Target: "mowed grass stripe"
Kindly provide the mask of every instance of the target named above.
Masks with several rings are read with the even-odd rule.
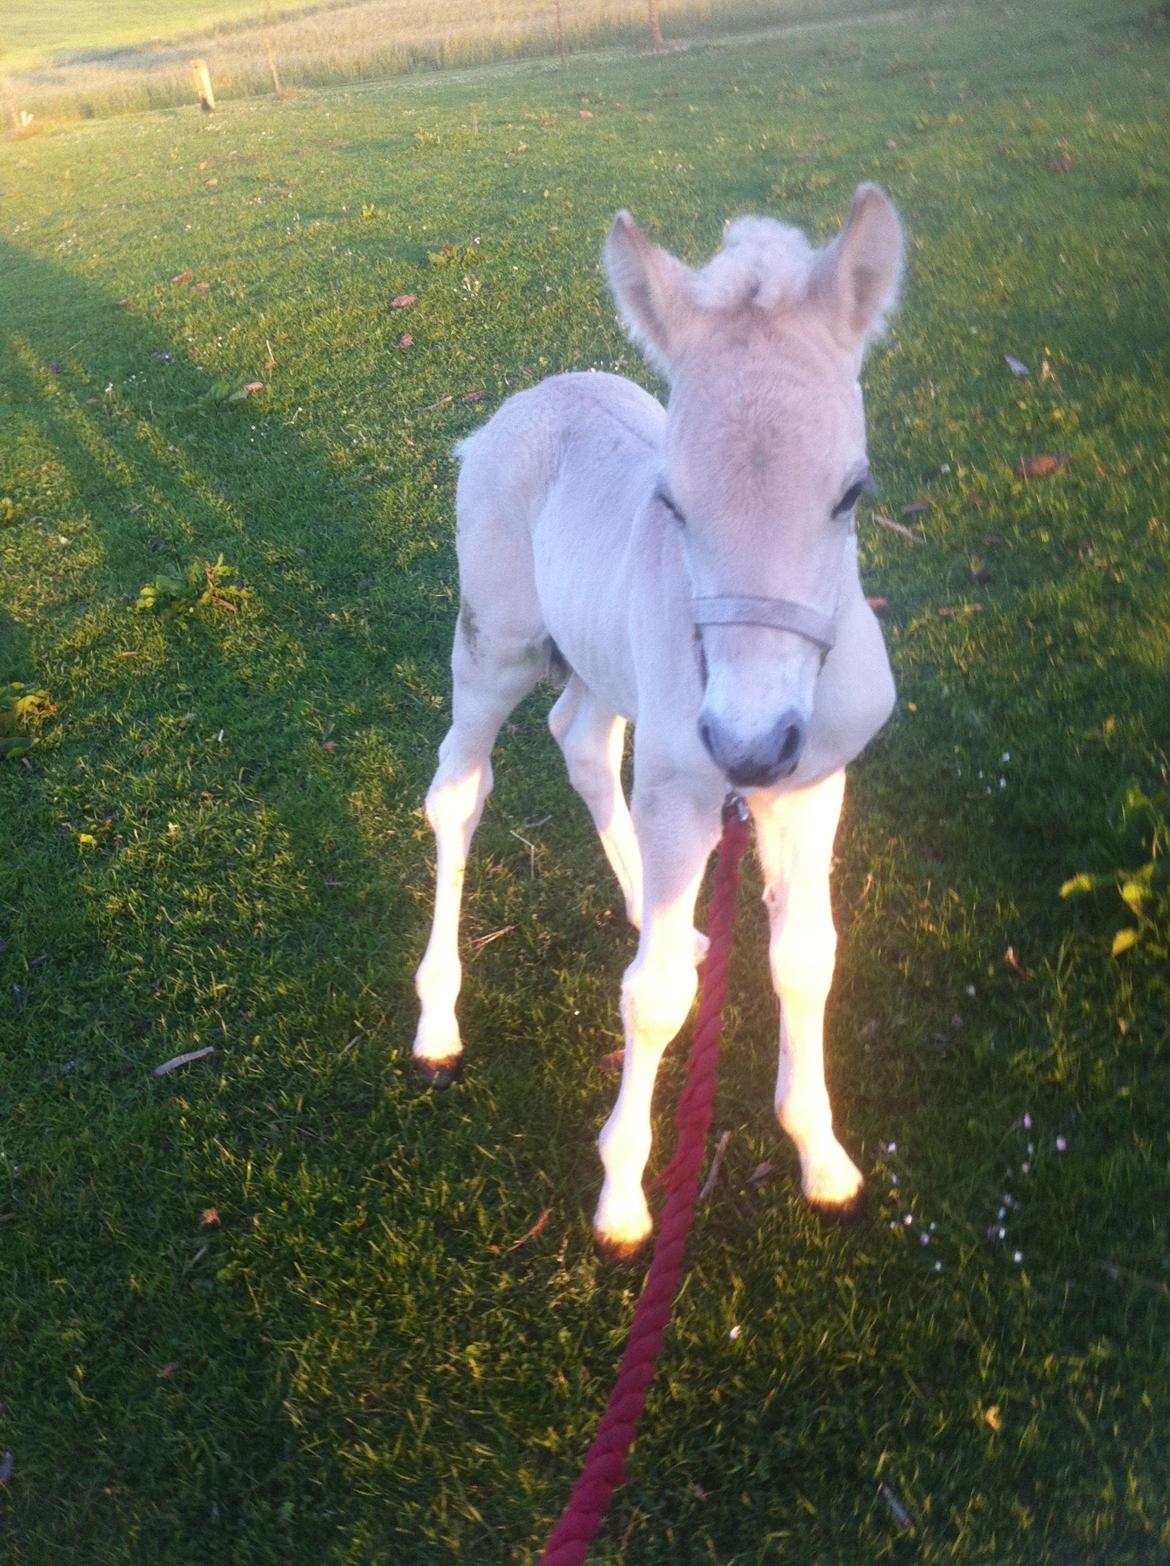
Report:
[[[1,761],[0,1216],[5,1537],[21,1561],[530,1561],[567,1492],[607,1391],[638,1282],[594,1262],[587,1226],[599,1176],[592,1142],[617,1086],[597,1061],[620,1042],[616,990],[632,948],[615,890],[532,697],[504,736],[467,890],[466,1081],[434,1098],[411,1079],[412,983],[429,907],[430,843],[420,806],[443,730],[455,605],[452,443],[511,391],[557,369],[598,365],[655,384],[619,334],[596,262],[613,209],[627,205],[676,251],[698,262],[735,211],[771,210],[828,237],[861,177],[881,180],[904,212],[913,244],[904,309],[865,373],[880,510],[921,530],[924,546],[865,523],[867,582],[881,596],[902,697],[891,729],[856,769],[839,846],[840,969],[828,1026],[840,1134],[872,1179],[871,1220],[841,1235],[807,1215],[770,1114],[775,1024],[753,877],[745,893],[716,1125],[733,1130],[722,1186],[701,1216],[663,1372],[598,1561],[1156,1561],[1165,1550],[1167,980],[1150,947],[1110,959],[1120,900],[1060,901],[1065,877],[1139,861],[1114,821],[1125,786],[1165,787],[1166,410],[1160,267],[1165,238],[1165,33],[1137,9],[1041,4],[1010,19],[968,9],[921,26],[570,69],[565,77],[348,93],[90,126],[4,147],[0,457],[0,678],[47,689],[56,705],[26,763]],[[164,620],[132,608],[143,584],[223,557],[244,597]],[[1025,482],[1020,456],[1067,451],[1061,472]],[[216,1054],[156,1080],[154,1066],[209,1044]],[[682,1054],[663,1068],[661,1137]]]

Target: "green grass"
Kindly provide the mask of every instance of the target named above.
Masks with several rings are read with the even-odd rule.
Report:
[[[842,951],[828,1029],[838,1128],[871,1179],[871,1217],[849,1233],[823,1229],[805,1209],[770,1111],[775,1026],[754,877],[744,894],[716,1126],[732,1130],[724,1180],[696,1224],[686,1282],[630,1473],[591,1560],[629,1565],[909,1562],[1057,1566],[1163,1562],[1168,1550],[1170,989],[1155,937],[1110,957],[1128,908],[1109,892],[1061,900],[1066,878],[1140,866],[1152,850],[1117,814],[1130,784],[1165,800],[1168,758],[1166,222],[1168,34],[1137,5],[1039,0],[1024,13],[962,8],[927,22],[516,77],[350,92],[109,121],[6,145],[0,288],[0,678],[49,695],[0,721],[38,743],[0,765],[0,1403],[0,1553],[15,1562],[531,1562],[569,1490],[615,1369],[638,1281],[599,1266],[588,1234],[599,1177],[593,1141],[617,1085],[597,1064],[619,1041],[617,985],[632,948],[619,900],[532,698],[504,738],[467,889],[466,1080],[437,1097],[413,1082],[411,973],[426,935],[431,849],[420,806],[443,729],[455,603],[451,444],[512,390],[552,370],[594,364],[653,381],[620,337],[596,262],[612,210],[625,204],[690,260],[708,255],[731,213],[775,210],[829,235],[862,177],[889,188],[912,235],[905,305],[867,371],[872,457],[887,515],[924,496],[923,547],[865,524],[866,584],[881,596],[902,700],[887,733],[854,770],[835,879]],[[1067,451],[1060,473],[1024,482],[1020,455]],[[662,1074],[659,1168],[682,1049]],[[179,613],[134,608],[161,576]],[[207,1045],[216,1052],[160,1079],[154,1066]],[[475,248],[456,266],[428,262],[444,242]],[[779,1167],[759,1193],[748,1182],[762,1158]]]
[[[181,35],[264,16],[264,0],[160,0],[120,0],[116,7],[96,7],[91,0],[56,0],[50,8],[27,0],[8,0],[0,33],[0,45],[27,60],[45,57],[63,49],[97,49],[118,47],[167,35]],[[312,8],[316,0],[278,0],[271,9],[278,17]]]

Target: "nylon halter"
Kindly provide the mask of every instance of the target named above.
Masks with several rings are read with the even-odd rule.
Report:
[[[742,595],[722,595],[691,599],[696,627],[711,625],[755,626],[796,633],[816,645],[824,657],[832,648],[836,638],[836,617],[793,600]]]
[[[822,663],[835,644],[837,627],[837,605],[831,615],[795,600],[751,595],[718,595],[691,598],[695,630],[708,625],[755,626],[797,634],[817,647],[820,652]],[[685,525],[685,518],[668,494],[659,486],[654,496],[673,516],[680,525]]]

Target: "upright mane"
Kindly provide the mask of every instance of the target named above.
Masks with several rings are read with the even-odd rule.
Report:
[[[725,230],[723,248],[688,281],[691,302],[702,311],[735,312],[752,306],[767,311],[796,302],[807,293],[818,254],[800,230],[770,218],[750,216],[735,220]]]

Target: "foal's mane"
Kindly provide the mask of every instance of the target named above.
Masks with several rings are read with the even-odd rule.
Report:
[[[691,302],[702,311],[734,312],[751,307],[766,311],[797,302],[807,294],[819,254],[800,230],[767,217],[750,216],[734,220],[725,231],[722,249],[687,281]]]

